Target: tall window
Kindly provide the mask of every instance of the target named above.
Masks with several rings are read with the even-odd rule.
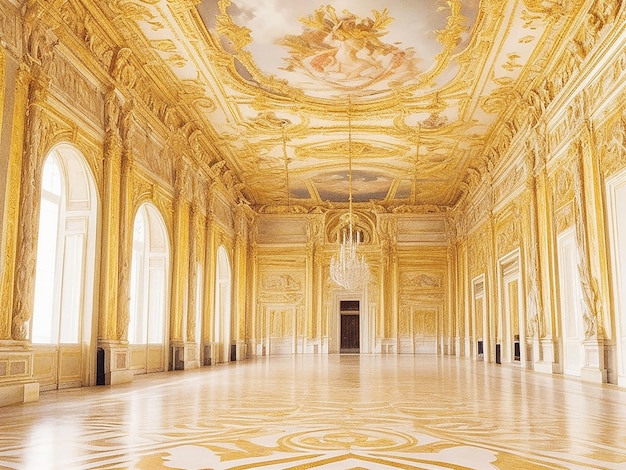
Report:
[[[45,161],[42,176],[42,184],[36,271],[33,322],[31,333],[32,342],[42,344],[75,344],[81,341],[81,331],[89,332],[92,311],[95,249],[95,185],[82,156],[69,146],[63,145],[53,150]]]
[[[166,304],[168,296],[167,282],[168,262],[168,251],[167,235],[164,223],[156,208],[149,204],[144,204],[139,209],[135,218],[133,233],[133,242],[130,287],[130,315],[128,339],[131,344],[161,344],[164,340],[165,330]]]
[[[196,281],[196,324],[195,339],[196,343],[200,344],[202,335],[203,299],[204,295],[203,286],[204,285],[202,264],[197,262],[196,270],[197,274]]]
[[[224,361],[227,361],[230,356],[230,330],[231,308],[231,271],[227,253],[224,247],[220,246],[217,251],[216,279],[215,292],[215,321],[214,325],[215,341],[221,343],[223,348],[221,356]]]

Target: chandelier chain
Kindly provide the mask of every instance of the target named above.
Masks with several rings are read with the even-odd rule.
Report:
[[[347,221],[348,233],[347,238],[345,228],[342,227],[342,238],[339,252],[331,258],[330,269],[331,278],[335,283],[348,290],[353,290],[361,288],[365,286],[369,279],[369,268],[362,254],[360,258],[357,253],[357,248],[360,242],[360,232],[356,232],[356,241],[354,238],[354,226],[352,184],[352,131],[351,108],[351,100],[349,96],[348,115],[348,215]],[[346,221],[343,217],[342,220]]]

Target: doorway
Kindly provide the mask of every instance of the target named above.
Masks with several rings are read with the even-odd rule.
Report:
[[[360,353],[360,301],[356,300],[345,300],[340,302],[340,316],[341,320],[340,331],[340,353]]]
[[[615,318],[617,345],[617,363],[618,375],[617,382],[619,386],[626,386],[626,171],[622,171],[607,182],[607,199],[611,256],[611,261],[613,285],[613,291],[615,306]]]
[[[564,373],[567,375],[580,376],[584,363],[585,356],[584,347],[585,333],[582,307],[583,301],[581,286],[577,265],[578,251],[575,228],[570,228],[559,235],[557,239],[559,287],[560,297],[560,308],[562,317],[563,359]]]
[[[33,346],[33,374],[40,386],[40,391],[93,385],[95,376],[95,330],[94,315],[96,244],[96,226],[98,203],[95,181],[92,172],[83,155],[72,145],[63,143],[57,146],[50,152],[44,161],[42,172],[34,300],[30,336]]]

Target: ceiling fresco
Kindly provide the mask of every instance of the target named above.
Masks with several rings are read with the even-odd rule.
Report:
[[[456,202],[468,170],[482,154],[518,83],[530,74],[527,63],[551,34],[548,16],[534,13],[531,0],[386,0],[345,0],[314,4],[284,0],[201,0],[190,9],[175,8],[169,0],[134,0],[150,13],[136,21],[157,56],[166,63],[184,86],[199,91],[203,99],[198,101],[217,151],[240,181],[243,195],[257,208],[294,206],[308,211],[322,205],[341,205],[348,201],[348,165],[352,164],[353,201],[379,205],[391,210],[413,206],[449,206]]]
[[[239,72],[244,79],[254,83],[261,83],[272,77],[299,92],[314,97],[325,99],[331,97],[343,98],[347,94],[366,96],[390,94],[399,87],[411,87],[412,91],[424,93],[445,84],[459,71],[453,56],[467,45],[470,30],[473,26],[478,10],[477,2],[470,1],[446,4],[430,0],[408,1],[390,0],[381,11],[379,1],[345,1],[322,5],[313,11],[307,2],[285,2],[278,4],[269,1],[233,0],[225,10],[225,15],[220,16],[217,0],[205,0],[199,10],[208,29],[220,40],[220,44],[240,62]],[[229,31],[241,31],[241,27],[249,31],[250,41],[242,47],[229,37]],[[249,52],[249,60],[236,58],[244,56],[243,51]]]

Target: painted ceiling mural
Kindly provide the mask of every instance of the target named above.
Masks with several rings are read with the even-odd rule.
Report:
[[[134,0],[150,13],[136,20],[151,45],[184,86],[203,96],[198,102],[209,125],[214,146],[241,183],[245,197],[258,209],[295,206],[308,211],[323,205],[342,205],[348,201],[348,161],[352,164],[354,202],[373,203],[391,210],[413,206],[447,206],[455,203],[468,170],[482,153],[519,82],[530,78],[526,63],[550,36],[554,22],[531,0],[340,0],[317,4],[279,0],[200,0],[191,9],[175,8],[176,2],[165,0]]]
[[[467,44],[469,30],[473,25],[478,9],[477,1],[452,1],[447,4],[430,0],[407,1],[391,0],[381,11],[378,1],[342,1],[323,5],[313,11],[307,2],[284,2],[280,4],[270,1],[232,0],[225,10],[226,15],[220,18],[218,0],[205,0],[207,14],[202,15],[208,28],[219,37],[221,45],[236,57],[241,53],[236,44],[220,26],[226,23],[240,31],[242,27],[249,31],[249,42],[241,49],[249,52],[252,61],[243,65],[243,76],[252,81],[260,76],[273,77],[313,97],[343,97],[347,93],[358,95],[388,94],[399,87],[411,86],[415,89],[430,89],[442,85],[458,72],[458,66],[451,62],[453,56]]]

